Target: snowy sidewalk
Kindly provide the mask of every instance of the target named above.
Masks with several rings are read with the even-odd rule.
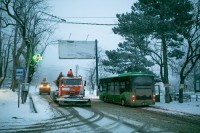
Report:
[[[192,101],[186,101],[188,102],[184,101],[183,103],[179,103],[178,101],[173,101],[169,103],[165,103],[164,98],[164,96],[161,96],[161,101],[159,102],[155,102],[157,103],[153,106],[156,108],[158,108],[154,110],[160,109],[159,111],[176,114],[183,114],[183,115],[187,114],[200,115],[200,95],[198,100],[197,102],[194,95],[191,100]],[[151,110],[153,110],[152,108]]]
[[[0,89],[0,114],[1,114],[0,118],[0,122],[8,123],[12,122],[26,121],[28,124],[28,122],[39,121],[49,119],[54,117],[55,115],[52,111],[48,103],[35,94],[31,94],[32,97],[37,110],[37,113],[34,112],[32,106],[31,101],[29,97],[30,93],[27,98],[26,103],[22,104],[21,105],[21,100],[20,98],[20,103],[18,108],[18,92],[13,92],[12,90],[8,89]]]

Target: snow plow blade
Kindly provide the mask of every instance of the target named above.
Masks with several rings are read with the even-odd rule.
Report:
[[[67,98],[61,97],[63,98],[58,98],[57,101],[60,106],[86,106],[90,107],[91,106],[91,102],[90,99],[78,98]]]

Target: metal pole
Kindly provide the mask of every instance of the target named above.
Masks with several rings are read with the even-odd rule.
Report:
[[[19,79],[17,79],[18,91],[18,109],[20,106],[20,94],[21,90],[20,87],[20,83]]]
[[[95,45],[96,59],[96,84],[98,87],[98,51],[97,44],[97,40],[95,40]]]

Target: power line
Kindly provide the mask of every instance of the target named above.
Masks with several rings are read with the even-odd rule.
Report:
[[[95,23],[90,23],[76,22],[70,22],[66,21],[62,21],[58,23],[63,23],[74,24],[78,24],[91,25],[98,25],[111,26],[118,25],[116,24],[109,24]]]
[[[67,22],[67,21],[64,23],[75,24],[79,24],[92,25],[98,25],[111,26],[118,25],[116,24],[109,24],[95,23],[89,23],[75,22]]]
[[[76,24],[92,25],[98,25],[111,26],[118,25],[116,24],[110,24],[96,23],[90,23],[76,22],[70,22],[65,20],[65,19],[57,17],[57,16],[49,14],[45,12],[40,12],[46,14],[47,15],[53,17],[51,18],[55,18],[58,20],[47,19],[43,19],[43,20],[55,22],[61,23]],[[95,18],[100,18],[101,17],[97,17]],[[81,18],[80,16],[79,18]],[[92,17],[94,18],[96,17]],[[105,16],[104,18],[106,18]]]
[[[96,23],[88,23],[84,22],[86,23],[82,22],[70,22],[63,19],[58,21],[56,20],[46,19],[42,19],[48,21],[61,23],[74,24],[78,24],[91,25],[99,25],[110,26],[114,26],[119,24],[110,24]]]
[[[108,19],[114,19],[112,18],[117,19],[116,17],[62,17],[65,18],[90,18],[94,19],[92,18],[99,19],[103,19],[101,18],[105,19],[103,18]]]

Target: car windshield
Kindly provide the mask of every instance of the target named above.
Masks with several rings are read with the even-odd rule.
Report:
[[[47,82],[41,82],[41,84],[46,85],[50,84]]]
[[[64,79],[60,82],[63,82],[61,83],[67,86],[68,85],[81,85],[81,80],[79,79]]]

